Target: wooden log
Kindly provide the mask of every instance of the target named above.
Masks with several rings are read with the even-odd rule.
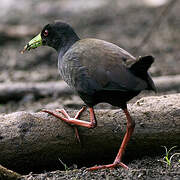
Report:
[[[0,83],[0,101],[1,103],[5,103],[11,100],[17,101],[22,99],[25,96],[29,94],[33,95],[36,99],[37,99],[50,96],[55,96],[70,95],[74,93],[72,89],[70,89],[64,81],[54,81],[49,82],[30,82],[26,83],[22,82],[4,83]],[[153,78],[154,81],[157,87],[158,92],[162,93],[163,92],[171,91],[180,92],[180,85],[179,87],[180,81],[180,75],[176,75],[174,76],[167,76],[157,77]]]
[[[21,175],[6,168],[1,165],[0,166],[0,179],[3,180],[17,180],[21,178]]]
[[[39,30],[40,32],[40,27],[36,27],[28,25],[7,25],[3,24],[3,26],[1,23],[0,28],[0,34],[1,36],[6,38],[6,40],[12,39],[25,38],[27,36],[34,36]]]
[[[180,75],[170,75],[168,76],[162,76],[154,78],[154,81],[156,85],[159,92],[163,92],[170,91],[174,90],[179,92],[180,90],[180,85],[179,87],[180,81]]]
[[[35,99],[52,96],[62,96],[69,95],[73,94],[73,92],[67,85],[64,81],[59,81],[61,82],[47,82],[35,83],[31,82],[27,83],[22,82],[6,83],[0,83],[0,101],[1,103],[5,103],[11,100],[17,101],[20,100],[27,95],[31,94],[32,95],[33,95]]]
[[[31,170],[36,171],[40,169],[55,168],[60,168],[60,163],[58,159],[60,159],[69,165],[74,163],[84,165],[97,163],[101,160],[110,158],[112,162],[119,148],[126,129],[126,121],[125,116],[121,110],[99,110],[95,111],[98,123],[97,127],[93,129],[89,129],[82,127],[78,127],[81,140],[81,144],[78,143],[74,135],[74,129],[70,126],[58,119],[41,112],[37,113],[21,112],[17,112],[10,114],[0,115],[0,161],[2,165],[18,172]],[[180,145],[180,94],[173,94],[175,95],[158,96],[142,98],[136,103],[128,106],[131,116],[136,122],[136,127],[131,140],[127,147],[125,159],[132,157],[134,158],[138,156],[140,157],[144,155],[155,154],[160,151],[162,153],[161,145],[169,147],[176,145]],[[89,120],[88,112],[86,111],[81,118],[83,120]],[[72,117],[76,111],[69,111],[69,113]]]

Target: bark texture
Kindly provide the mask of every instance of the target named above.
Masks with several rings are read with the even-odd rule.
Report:
[[[58,119],[41,112],[37,113],[21,112],[17,112],[10,114],[0,115],[0,161],[3,166],[10,168],[18,172],[26,169],[27,171],[36,169],[53,167],[62,165],[58,159],[59,159],[68,164],[79,163],[83,165],[98,163],[98,160],[107,159],[109,158],[113,160],[119,148],[126,129],[126,121],[125,116],[121,110],[100,110],[95,111],[97,119],[98,125],[95,129],[89,129],[82,127],[78,127],[81,140],[81,144],[78,143],[74,135],[74,129],[70,126]],[[125,159],[139,157],[144,155],[155,154],[158,152],[164,153],[161,145],[169,147],[176,145],[180,145],[180,94],[175,94],[173,95],[167,95],[142,98],[134,104],[128,105],[128,108],[132,117],[136,123],[135,131],[126,150]],[[88,112],[87,111],[82,114],[81,120],[89,120]],[[77,112],[73,111],[69,111],[69,113],[72,117]]]

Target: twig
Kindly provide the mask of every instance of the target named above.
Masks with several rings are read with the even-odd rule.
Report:
[[[165,5],[157,18],[156,18],[151,27],[146,34],[140,43],[137,49],[138,52],[138,48],[139,49],[143,50],[141,49],[145,46],[149,39],[152,35],[155,29],[157,30],[162,22],[163,18],[164,20],[165,18],[169,13],[178,0],[172,0],[168,3],[166,4],[168,5]]]

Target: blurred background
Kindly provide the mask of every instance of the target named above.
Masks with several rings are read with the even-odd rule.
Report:
[[[150,71],[154,79],[159,76],[176,75],[180,75],[180,1],[178,0],[174,4],[160,19],[160,23],[153,27],[151,35],[145,43],[141,43],[152,27],[154,23],[159,17],[161,13],[170,1],[166,0],[111,0],[93,0],[89,1],[81,0],[55,0],[51,1],[45,0],[1,0],[0,11],[0,79],[1,86],[9,84],[4,91],[8,92],[12,85],[18,82],[28,83],[33,82],[39,83],[55,81],[60,82],[60,78],[57,67],[57,55],[55,51],[48,47],[40,47],[32,51],[21,54],[20,53],[26,43],[33,37],[40,32],[42,27],[46,24],[55,20],[60,19],[67,22],[73,26],[77,34],[82,38],[91,37],[105,40],[114,43],[123,48],[135,56],[151,54],[155,56],[156,60]],[[64,107],[73,108],[77,108],[84,103],[75,95],[59,97],[55,94],[50,97],[46,97],[39,99],[35,97],[33,93],[29,93],[16,100],[13,96],[2,103],[0,98],[0,113],[7,113],[21,110],[32,111],[37,111],[43,108],[59,108]],[[179,90],[175,89],[171,93],[179,92]],[[102,106],[100,107],[107,107],[107,105]]]

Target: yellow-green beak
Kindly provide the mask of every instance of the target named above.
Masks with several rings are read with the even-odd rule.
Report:
[[[41,34],[40,32],[38,35],[34,37],[31,41],[30,40],[21,52],[22,55],[26,50],[30,51],[28,50],[34,49],[42,45],[42,41]]]

